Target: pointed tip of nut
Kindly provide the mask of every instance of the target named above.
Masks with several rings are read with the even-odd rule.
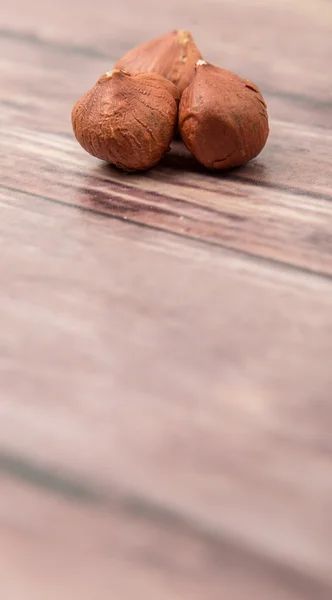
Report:
[[[117,73],[121,72],[120,71],[119,69],[113,69],[113,70],[106,72],[104,75],[105,78],[110,78]]]
[[[207,62],[201,59],[199,59],[196,63],[196,68],[200,66],[204,66],[208,64]]]
[[[129,75],[131,74],[122,69],[116,69],[116,68],[106,73],[101,77],[104,79],[109,79],[113,77],[114,75],[121,74],[125,75]]]
[[[177,30],[178,39],[181,45],[185,46],[190,40],[192,36],[188,30]]]

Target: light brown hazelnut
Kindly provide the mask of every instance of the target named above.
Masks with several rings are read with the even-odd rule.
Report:
[[[146,170],[158,163],[167,151],[173,137],[177,121],[178,95],[176,87],[169,81],[160,75],[151,73],[135,73],[131,74],[116,69],[100,77],[95,86],[82,97],[75,105],[72,112],[72,125],[77,140],[87,152],[126,171]]]
[[[191,34],[187,31],[183,30],[179,31],[175,30],[163,36],[152,40],[131,50],[118,61],[115,68],[124,70],[130,72],[154,72],[164,76],[175,84],[179,91],[180,95],[189,84],[194,76],[195,72],[195,64],[202,57],[194,42]]]
[[[210,169],[226,169],[244,164],[258,155],[265,145],[269,131],[267,111],[266,104],[258,88],[248,80],[243,79],[231,72],[214,66],[199,59],[196,66],[196,73],[194,78],[182,95],[179,110],[179,127],[181,136],[185,144],[198,161]]]

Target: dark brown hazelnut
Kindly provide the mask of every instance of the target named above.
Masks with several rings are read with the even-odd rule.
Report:
[[[231,72],[214,66],[199,59],[196,66],[196,73],[194,78],[182,95],[179,110],[179,128],[182,139],[187,147],[200,163],[211,169],[226,169],[244,164],[258,155],[265,145],[269,132],[268,118],[266,104],[258,88],[248,80],[243,79]]]
[[[72,112],[72,123],[75,136],[84,149],[94,156],[127,171],[146,170],[158,163],[167,151],[173,138],[177,120],[178,94],[176,87],[169,81],[160,75],[152,73],[135,73],[131,74],[116,69],[101,76],[93,88],[84,95],[75,105]]]
[[[187,31],[182,30],[180,31],[175,30],[163,36],[152,40],[131,50],[116,63],[115,68],[124,70],[130,72],[154,72],[164,76],[175,84],[179,91],[180,95],[189,84],[194,76],[195,72],[195,64],[202,57],[194,42],[191,34]]]

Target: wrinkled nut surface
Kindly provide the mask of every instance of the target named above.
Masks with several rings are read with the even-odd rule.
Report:
[[[196,73],[192,82],[182,95],[179,110],[179,127],[181,136],[185,144],[198,161],[210,169],[226,169],[242,165],[258,155],[265,145],[269,131],[266,104],[258,88],[249,81],[241,78],[231,72],[219,68],[200,60],[196,66]]]
[[[146,170],[158,163],[167,151],[175,131],[179,96],[176,87],[169,81],[160,75],[151,73],[126,73],[120,70],[114,70],[101,76],[95,86],[76,103],[72,111],[72,125],[77,140],[85,150],[94,156],[127,171]]]
[[[195,44],[191,35],[188,31],[179,31],[175,30],[163,36],[152,40],[131,50],[116,63],[115,68],[124,70],[130,72],[154,72],[164,76],[175,84],[179,91],[180,95],[189,84],[195,75],[195,64],[201,58],[201,54]]]

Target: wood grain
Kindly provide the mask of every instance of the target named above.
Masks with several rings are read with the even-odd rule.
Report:
[[[283,1],[240,0],[235,4],[230,0],[212,0],[205,10],[200,3],[184,0],[179,7],[177,0],[168,0],[167,4],[159,1],[153,5],[147,0],[138,7],[134,0],[128,0],[123,5],[105,0],[98,0],[95,4],[87,1],[82,8],[82,2],[74,0],[68,6],[63,0],[56,4],[42,0],[34,0],[30,6],[23,0],[14,0],[1,15],[0,26],[4,34],[21,35],[37,41],[95,56],[101,55],[113,62],[131,47],[165,31],[175,28],[189,28],[193,33],[204,55],[208,60],[224,64],[226,68],[247,73],[248,77],[264,87],[272,88],[279,95],[283,93],[293,95],[300,105],[311,97],[325,105],[330,102],[332,93],[330,72],[327,67],[332,57],[331,36],[332,11],[330,2],[323,0],[297,0]]]
[[[331,533],[328,518],[330,457],[330,402],[331,374],[326,357],[331,356],[332,298],[330,281],[261,264],[209,247],[193,247],[191,243],[162,236],[148,228],[136,230],[132,225],[88,213],[51,203],[45,212],[45,201],[6,194],[1,225],[7,271],[1,275],[6,292],[1,302],[4,341],[1,380],[7,402],[1,405],[2,442],[7,449],[63,471],[86,477],[98,488],[125,490],[159,506],[169,506],[183,519],[190,519],[205,529],[234,538],[274,561],[289,563],[317,577],[331,578]],[[310,404],[319,401],[319,412]],[[18,262],[16,244],[22,250]]]
[[[7,600],[31,599],[59,598],[203,600],[213,599],[328,600],[332,595],[331,459],[332,259],[332,82],[330,77],[332,24],[331,4],[325,0],[210,2],[133,3],[116,4],[105,0],[69,3],[14,0],[0,15],[1,128],[0,233],[0,588]],[[267,98],[272,132],[266,149],[255,161],[226,175],[211,174],[199,166],[178,141],[159,167],[143,175],[125,175],[85,154],[72,137],[69,114],[74,101],[131,46],[174,27],[190,27],[205,57],[256,81]]]

